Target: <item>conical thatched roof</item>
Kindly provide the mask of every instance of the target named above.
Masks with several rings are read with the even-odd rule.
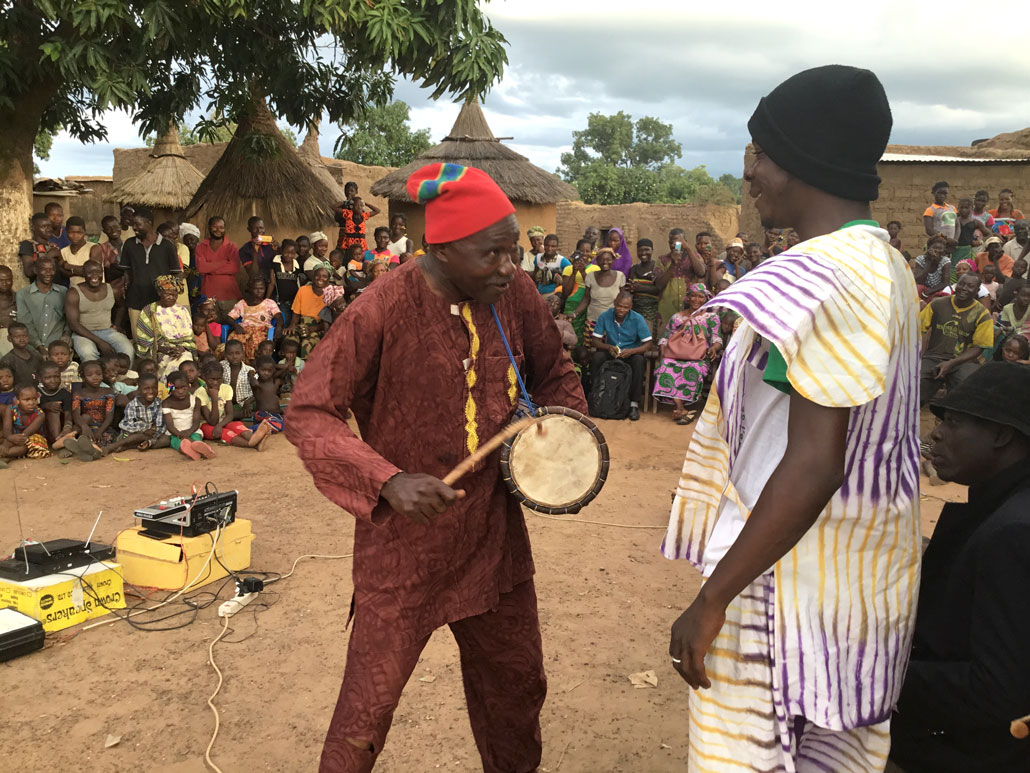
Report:
[[[405,186],[409,176],[424,165],[436,162],[450,162],[479,168],[488,173],[511,200],[539,204],[579,199],[575,188],[557,177],[534,165],[525,157],[504,145],[491,132],[478,101],[470,100],[464,104],[448,136],[439,144],[424,152],[412,163],[393,172],[375,183],[371,189],[372,193],[389,199],[410,202]]]
[[[184,156],[177,129],[173,124],[164,132],[160,134],[143,169],[137,174],[113,188],[107,199],[122,204],[142,205],[156,209],[171,210],[182,210],[189,204],[204,178],[200,171]]]
[[[323,162],[318,143],[319,133],[319,120],[317,119],[309,124],[306,136],[298,150],[300,157],[309,164],[314,173],[334,192],[335,196],[333,203],[343,202],[346,198],[344,192]]]
[[[333,221],[332,205],[340,200],[337,192],[304,161],[279,130],[264,100],[256,97],[249,112],[240,116],[235,134],[223,153],[199,187],[187,210],[187,218],[194,219],[202,209],[206,217],[217,215],[224,217],[227,222],[238,222],[256,214],[273,224],[301,224],[313,226]]]

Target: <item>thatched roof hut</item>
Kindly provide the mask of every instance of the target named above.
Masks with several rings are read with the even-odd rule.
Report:
[[[554,175],[534,165],[525,157],[503,144],[492,132],[477,100],[471,99],[464,104],[451,130],[442,142],[423,153],[411,163],[378,180],[371,188],[371,193],[390,199],[390,214],[401,213],[408,218],[408,235],[418,244],[424,225],[422,211],[407,194],[406,181],[413,172],[425,165],[436,162],[450,162],[479,168],[488,173],[499,185],[515,206],[522,231],[530,226],[539,225],[549,232],[556,231],[556,202],[579,199],[577,189]]]
[[[345,193],[325,164],[320,153],[318,142],[319,136],[319,121],[315,120],[309,124],[306,135],[298,150],[300,157],[309,164],[314,173],[335,193],[334,203],[345,201]]]
[[[112,188],[107,200],[121,204],[144,205],[158,212],[176,213],[186,209],[203,180],[203,174],[186,158],[179,140],[177,128],[172,124],[168,129],[160,134],[142,168],[134,175],[120,182]]]
[[[186,217],[203,228],[208,218],[217,215],[225,218],[228,237],[238,243],[246,238],[245,223],[250,216],[259,215],[265,220],[266,232],[281,238],[328,227],[333,223],[332,205],[340,200],[338,192],[303,159],[279,130],[264,100],[255,99],[249,112],[240,116],[235,134],[196,192],[186,211]]]

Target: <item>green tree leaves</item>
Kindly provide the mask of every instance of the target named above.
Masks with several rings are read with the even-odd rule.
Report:
[[[409,125],[410,107],[402,101],[396,101],[382,108],[370,110],[347,126],[342,127],[342,134],[337,143],[334,157],[362,164],[398,167],[406,165],[431,146],[430,129],[411,130]]]
[[[62,124],[75,137],[89,142],[107,135],[97,119],[106,108],[131,109],[143,135],[150,133],[196,109],[233,118],[248,104],[253,85],[267,98],[273,113],[295,126],[304,126],[312,117],[326,113],[333,122],[345,122],[390,102],[395,76],[406,74],[438,96],[482,96],[500,76],[507,61],[506,41],[481,12],[475,0],[193,0],[21,0],[0,5],[0,105],[9,110],[19,110],[34,90],[45,89],[50,98],[41,118],[41,129],[52,130]]]
[[[725,174],[716,182],[702,165],[688,171],[675,163],[682,152],[682,145],[673,138],[673,126],[650,116],[644,116],[634,123],[631,116],[621,111],[614,115],[590,114],[586,129],[573,132],[573,151],[562,154],[558,175],[576,186],[584,203],[615,204],[638,202],[657,203],[693,203],[737,204],[740,197],[740,179]]]

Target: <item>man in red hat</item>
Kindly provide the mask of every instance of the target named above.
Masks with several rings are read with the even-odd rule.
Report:
[[[291,401],[288,434],[320,492],[355,516],[353,625],[342,688],[323,749],[320,769],[325,773],[370,771],[382,748],[402,690],[433,630],[449,624],[459,647],[470,720],[485,772],[516,773],[536,770],[541,754],[539,715],[546,691],[529,540],[520,506],[503,485],[496,453],[464,476],[457,492],[440,479],[511,421],[520,391],[491,309],[492,304],[535,403],[587,410],[582,390],[549,313],[531,279],[514,264],[519,229],[512,204],[489,176],[476,168],[437,163],[422,168],[407,181],[412,198],[425,206],[427,254],[398,268],[371,285],[335,322],[298,379]],[[359,439],[346,424],[347,411],[352,411],[362,434]]]

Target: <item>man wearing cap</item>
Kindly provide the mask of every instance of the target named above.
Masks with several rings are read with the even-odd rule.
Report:
[[[288,434],[320,492],[355,516],[353,623],[343,683],[322,754],[322,772],[370,771],[383,745],[402,690],[433,630],[449,624],[459,647],[471,723],[485,772],[509,773],[535,771],[541,755],[539,715],[546,691],[529,540],[519,503],[504,488],[496,452],[465,475],[457,492],[440,479],[512,420],[520,389],[497,324],[502,327],[534,402],[587,411],[582,390],[551,317],[531,278],[516,266],[518,226],[511,203],[492,179],[477,168],[437,163],[414,172],[406,184],[412,199],[425,206],[427,254],[379,278],[336,320],[299,377],[291,401]],[[359,439],[346,424],[350,409],[362,433]]]
[[[834,64],[796,74],[764,97],[748,123],[756,155],[744,172],[764,229],[794,227],[803,241],[748,272],[710,302],[741,315],[688,450],[663,548],[666,557],[689,559],[705,577],[700,594],[673,625],[669,652],[675,668],[694,689],[689,694],[689,761],[691,770],[749,769],[759,771],[880,771],[887,762],[890,714],[900,689],[914,624],[920,545],[918,510],[918,325],[915,287],[903,256],[888,245],[888,233],[871,220],[870,202],[878,197],[877,165],[887,143],[893,118],[880,80],[869,71]]]
[[[740,278],[747,272],[747,267],[743,265],[744,247],[743,241],[739,238],[735,238],[728,243],[726,249],[726,258],[715,268],[714,275],[714,280],[722,279],[724,275],[729,274],[732,282]]]
[[[967,503],[945,503],[923,558],[922,577],[913,647],[900,698],[891,725],[891,758],[907,773],[1017,773],[1030,769],[1030,742],[1010,737],[1009,722],[1030,713],[1030,668],[1025,661],[1030,629],[1030,367],[1014,363],[988,363],[941,400],[931,403],[931,410],[942,420],[933,431],[932,463],[942,479],[969,486]]]

